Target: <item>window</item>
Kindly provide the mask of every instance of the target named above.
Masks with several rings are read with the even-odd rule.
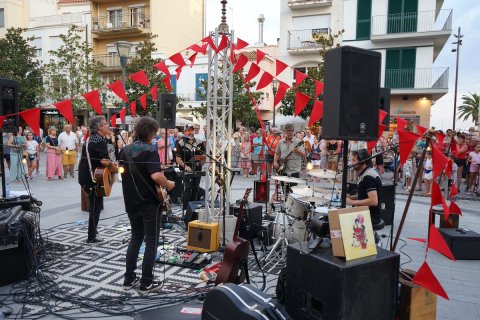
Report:
[[[206,81],[208,80],[208,73],[198,73],[200,74],[196,74],[195,79],[196,79],[195,88],[195,101],[202,101],[206,100],[206,89],[207,85]]]
[[[0,27],[5,27],[4,14],[4,8],[0,8]]]
[[[366,40],[370,39],[371,15],[372,0],[358,0],[357,5],[357,17],[356,36],[356,40]]]
[[[30,43],[30,44],[35,50],[35,56],[37,57],[41,57],[42,55],[42,38],[34,38]]]
[[[122,10],[120,9],[118,10],[111,10],[107,11],[108,15],[108,19],[107,28],[121,28],[123,24]]]
[[[417,28],[417,20],[418,0],[388,0],[388,26],[387,30],[389,33],[416,32]]]
[[[393,49],[387,49],[386,54],[385,86],[388,88],[414,88],[415,84],[415,76],[416,54],[416,48],[397,48]]]
[[[49,49],[53,51],[57,51],[63,44],[63,40],[58,36],[50,36],[49,39]]]
[[[130,26],[135,27],[142,27],[142,29],[145,25],[145,21],[144,16],[145,18],[144,12],[144,8],[142,7],[136,7],[134,8],[130,8]]]

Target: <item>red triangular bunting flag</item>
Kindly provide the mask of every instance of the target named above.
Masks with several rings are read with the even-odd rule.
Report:
[[[6,118],[6,116],[0,116],[0,129],[3,128],[4,121]]]
[[[462,211],[461,210],[458,206],[454,201],[450,201],[449,210],[450,214],[455,214],[462,215]]]
[[[272,81],[273,80],[273,76],[267,72],[265,71],[261,77],[257,85],[256,90],[259,90],[264,88],[269,85]]]
[[[455,197],[458,193],[458,190],[455,183],[452,183],[450,192],[450,196],[449,194],[450,198],[451,198]]]
[[[438,230],[435,226],[436,225],[431,224],[430,227],[429,238],[428,243],[428,247],[444,255],[450,259],[455,261],[455,258],[452,253],[445,240]]]
[[[261,64],[260,63],[266,55],[267,54],[262,51],[257,49],[256,54],[256,60],[257,64]]]
[[[203,39],[202,38],[202,42],[204,42],[208,43],[208,44],[212,49],[213,50],[218,53],[217,48],[214,43],[211,37],[209,36],[208,36]]]
[[[452,159],[449,159],[445,168],[445,174],[448,178],[449,177],[452,175],[453,169],[453,163]]]
[[[450,152],[454,154],[456,157],[457,153],[457,144],[455,138],[451,138],[450,148]]]
[[[174,63],[178,66],[185,66],[186,64],[182,55],[178,52],[168,58],[168,59]]]
[[[444,155],[442,151],[440,151],[434,144],[430,144],[432,145],[432,153],[433,173],[433,179],[435,180],[442,172],[446,166],[448,162],[448,158]]]
[[[172,90],[170,78],[172,76],[165,76],[162,80],[162,81],[164,84],[168,92],[172,92]]]
[[[19,114],[24,120],[27,124],[37,136],[40,136],[40,109],[38,108],[34,108],[32,109],[26,110],[19,113]]]
[[[147,96],[147,94],[144,94],[140,96],[139,99],[140,102],[142,107],[143,107],[144,110],[146,110]]]
[[[134,81],[144,86],[149,86],[150,84],[150,83],[147,76],[143,70],[142,70],[140,71],[139,71],[130,75],[129,78]]]
[[[95,111],[97,114],[102,115],[102,109],[100,97],[98,90],[94,90],[83,94],[83,96],[84,98]]]
[[[387,112],[383,110],[379,110],[379,123],[382,124],[383,122],[383,121],[388,114]]]
[[[437,131],[436,130],[435,135],[437,142],[437,144],[440,146],[442,146],[444,141],[445,135],[446,134],[441,133]]]
[[[304,81],[307,76],[306,74],[298,70],[295,70],[296,79],[296,83],[295,86],[297,87]]]
[[[57,109],[70,124],[74,124],[74,120],[73,109],[72,101],[69,99],[54,104],[54,105]]]
[[[316,122],[320,120],[323,116],[323,101],[317,100],[315,98],[315,100],[310,117],[308,125],[311,126]]]
[[[295,99],[295,103],[294,116],[298,116],[306,106],[310,99],[311,98],[307,95],[301,92],[297,91],[296,94]]]
[[[407,238],[407,239],[420,242],[422,243],[426,243],[426,239],[424,238],[409,238],[411,237]]]
[[[288,67],[288,65],[283,62],[279,60],[276,60],[276,73],[275,73],[277,77],[281,72],[283,72],[284,69]]]
[[[130,105],[130,107],[131,113],[133,117],[136,117],[137,113],[136,115],[136,101],[133,101]]]
[[[121,124],[125,124],[125,118],[127,110],[126,108],[121,108],[123,109],[119,112],[121,122],[123,123]]]
[[[279,85],[277,91],[277,92],[274,98],[274,108],[282,101],[285,96],[287,91],[290,87],[289,85],[281,81],[279,81]]]
[[[433,293],[441,296],[448,300],[449,300],[448,296],[441,285],[437,279],[434,275],[427,262],[425,261],[417,272],[412,280],[412,282],[425,288]]]
[[[182,70],[183,66],[179,66],[175,69],[176,75],[176,76],[177,81],[180,77]]]
[[[368,141],[367,144],[367,150],[371,150],[376,147],[378,140],[383,134],[386,128],[386,126],[382,124],[379,124],[378,127],[378,139],[375,141]]]
[[[424,135],[425,133],[428,129],[424,127],[417,124],[416,126],[417,132],[420,135]]]
[[[242,49],[248,46],[249,44],[245,41],[239,38],[237,38],[237,42],[235,46],[237,50],[238,49]]]
[[[444,217],[447,222],[450,213],[447,205],[440,188],[437,183],[434,180],[432,184],[431,199],[431,207],[441,204],[444,212]]]
[[[237,72],[241,70],[246,64],[248,62],[248,58],[243,54],[240,54],[238,59],[234,67],[233,72]]]
[[[191,49],[193,51],[197,53],[203,53],[203,47],[202,47],[197,44],[194,44],[192,45],[186,49]]]
[[[245,82],[249,82],[250,81],[258,75],[260,71],[260,69],[258,65],[254,63],[252,63],[248,72],[245,78]]]
[[[322,92],[323,94],[324,87],[324,83],[318,80],[315,80],[315,97],[318,97]]]
[[[406,128],[407,122],[405,119],[399,117],[395,117],[397,124],[397,130],[404,130],[405,126]]]
[[[128,98],[125,91],[123,84],[121,80],[117,80],[119,81],[116,81],[107,85],[110,90],[115,93],[118,97],[122,99],[123,101],[128,102]]]
[[[196,57],[198,53],[195,53],[188,58],[188,59],[190,62],[191,63],[190,68],[192,68],[194,64]]]
[[[166,66],[164,61],[163,61],[154,65],[157,69],[165,74],[167,78],[170,78],[170,72],[167,66]]]
[[[110,122],[111,127],[116,127],[117,114],[116,113],[112,115],[111,116],[109,120],[110,120]]]
[[[412,132],[403,130],[398,130],[399,142],[400,164],[401,167],[406,161],[416,141],[419,137],[418,135]]]
[[[157,101],[157,95],[158,89],[158,85],[155,85],[155,86],[151,88],[150,92],[152,96],[152,99],[155,101]]]
[[[219,45],[216,51],[219,52],[224,50],[228,45],[228,40],[227,36],[223,34]]]

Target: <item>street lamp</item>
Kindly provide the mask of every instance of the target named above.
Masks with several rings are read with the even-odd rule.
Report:
[[[122,82],[125,89],[126,81],[126,69],[127,63],[132,45],[129,42],[125,41],[116,41],[115,44],[120,59],[120,63],[122,70]],[[125,108],[125,101],[122,100],[122,109]]]
[[[459,57],[459,53],[460,45],[462,45],[462,41],[463,35],[461,35],[461,29],[459,26],[458,30],[458,34],[454,34],[455,38],[457,38],[457,40],[458,41],[451,43],[456,45],[456,49],[452,49],[452,52],[456,52],[456,69],[455,80],[454,99],[453,122],[453,125],[452,130],[455,131],[456,115],[457,96],[458,76]]]
[[[275,98],[277,91],[278,85],[278,81],[277,79],[273,79],[272,84],[273,96],[274,100],[273,104],[273,115],[272,122],[273,122],[272,126],[275,127],[275,116],[276,112],[275,105]]]

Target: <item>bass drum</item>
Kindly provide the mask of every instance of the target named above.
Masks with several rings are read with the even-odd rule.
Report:
[[[286,239],[290,242],[299,242],[306,241],[308,234],[305,221],[296,219],[282,212],[279,212],[276,217],[274,222],[274,226],[273,235],[275,239],[278,239],[281,235],[283,228],[284,223],[286,223],[285,231],[285,235]]]

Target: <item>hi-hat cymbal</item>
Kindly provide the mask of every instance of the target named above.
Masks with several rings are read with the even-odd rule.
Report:
[[[272,175],[271,178],[271,179],[284,182],[291,183],[303,184],[307,183],[303,180],[298,178],[293,177],[283,176]]]
[[[296,198],[299,200],[305,202],[320,204],[322,204],[330,201],[330,196],[326,194],[315,194],[315,196],[309,197],[304,197]]]
[[[331,170],[323,169],[314,169],[309,171],[308,170],[307,174],[314,177],[328,179],[334,179],[336,176],[337,175],[335,171]]]

